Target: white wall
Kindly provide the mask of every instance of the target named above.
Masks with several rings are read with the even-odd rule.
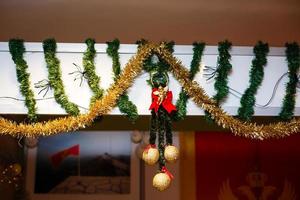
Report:
[[[62,76],[66,93],[71,101],[88,109],[91,92],[86,82],[83,83],[82,87],[79,87],[79,81],[73,82],[74,77],[68,74],[76,69],[73,63],[82,66],[82,54],[86,49],[85,44],[73,43],[59,43],[57,56],[60,60],[61,64]],[[264,104],[271,98],[273,88],[279,77],[287,71],[287,65],[284,53],[285,48],[271,48],[268,58],[268,63],[265,69],[265,76],[262,85],[259,89],[256,97],[258,104]],[[231,52],[233,69],[229,77],[229,86],[234,89],[242,93],[248,87],[249,73],[251,62],[253,58],[252,47],[233,47]],[[8,43],[0,43],[0,85],[1,97],[8,96],[23,99],[19,91],[19,84],[16,77],[15,66],[8,51]],[[31,85],[34,91],[36,98],[43,98],[42,95],[38,95],[39,90],[34,88],[33,84],[43,79],[47,79],[47,70],[44,59],[41,43],[26,43],[27,52],[25,58],[29,66]],[[150,78],[147,73],[144,73],[135,80],[133,86],[128,90],[130,98],[137,106],[139,114],[145,115],[149,114],[148,108],[150,104],[150,88],[145,81]],[[97,44],[96,72],[101,78],[100,86],[106,89],[113,82],[112,77],[112,64],[111,59],[105,54],[106,44]],[[288,80],[286,76],[280,83],[275,96],[269,107],[265,108],[255,107],[255,115],[274,116],[278,115],[282,104],[282,100],[285,94],[285,84]],[[27,110],[24,106],[23,102],[7,99],[0,98],[0,113],[19,114],[26,114]],[[65,111],[56,103],[54,99],[37,101],[38,114],[65,114]],[[182,61],[183,65],[189,68],[192,57],[192,46],[182,45],[176,45],[174,55]],[[218,53],[216,46],[207,46],[202,61],[202,67],[206,65],[211,66],[216,66]],[[127,62],[136,51],[136,45],[121,45],[120,50],[121,64],[123,68]],[[227,100],[222,107],[230,114],[235,115],[240,104],[240,100],[233,95],[229,95]],[[206,91],[210,95],[216,94],[213,88],[213,80],[207,82],[202,70],[195,78]],[[170,74],[170,88],[173,92],[175,100],[176,100],[181,89],[177,81]],[[188,102],[188,115],[203,115],[203,111],[191,101]],[[296,102],[295,116],[300,114],[300,101]],[[110,114],[120,115],[120,113],[117,107]],[[53,91],[49,91],[46,97],[53,97]],[[87,112],[83,108],[81,112]],[[296,98],[299,99],[299,93]]]

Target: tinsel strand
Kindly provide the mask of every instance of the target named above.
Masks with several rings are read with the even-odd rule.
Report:
[[[232,68],[232,66],[230,62],[231,56],[229,52],[231,48],[232,44],[228,41],[226,40],[224,41],[219,43],[218,48],[219,54],[218,61],[218,65],[216,71],[215,81],[214,86],[216,93],[213,97],[213,98],[219,105],[227,97],[229,92],[228,81],[228,76]]]
[[[203,54],[204,46],[205,48],[205,43],[199,43],[195,42],[194,44],[193,42],[193,57],[191,63],[189,74],[190,74],[190,80],[193,80],[196,74],[199,72],[201,60]],[[173,119],[176,121],[178,121],[184,119],[186,116],[187,111],[186,106],[187,108],[187,102],[189,98],[189,96],[185,93],[183,89],[182,89],[179,95],[179,97],[176,103],[177,112],[173,115]]]
[[[63,117],[45,122],[39,122],[30,124],[22,123],[18,124],[15,122],[0,117],[0,133],[3,135],[10,135],[16,137],[20,137],[22,136],[29,137],[48,136],[64,132],[74,131],[87,126],[91,124],[96,117],[109,113],[116,104],[118,99],[132,84],[134,79],[141,73],[144,61],[152,55],[156,53],[170,65],[170,69],[174,76],[179,82],[185,91],[198,106],[209,112],[211,116],[218,125],[230,130],[236,135],[247,138],[258,139],[281,138],[300,132],[300,121],[298,118],[294,118],[287,122],[272,123],[264,125],[258,125],[254,123],[247,122],[243,122],[229,115],[216,104],[216,102],[207,95],[204,90],[197,82],[189,80],[189,73],[175,57],[161,45],[156,45],[149,43],[138,49],[137,54],[130,59],[119,78],[108,90],[106,95],[101,99],[96,101],[90,108],[88,113],[77,116],[73,116]]]
[[[167,111],[164,110],[165,125],[166,131],[165,129],[166,135],[166,145],[172,145],[173,143],[173,139],[172,126],[172,122],[171,118],[167,112]]]
[[[163,72],[165,72],[169,70],[169,64],[164,61],[164,60],[160,58],[159,54],[154,54],[147,58],[143,64],[143,69],[148,72],[150,73],[154,71]],[[161,42],[160,45],[167,49],[169,52],[173,53],[174,51],[174,45],[175,45],[174,41],[167,42],[163,41],[165,42]],[[136,42],[138,44],[138,48],[142,47],[144,45],[149,43],[150,42],[144,39],[142,39]],[[153,56],[156,55],[158,59],[157,63],[153,61]]]
[[[63,84],[61,76],[60,63],[57,57],[56,56],[56,41],[53,39],[47,39],[42,42],[44,43],[43,44],[44,54],[48,70],[48,77],[50,85],[54,90],[54,96],[57,103],[61,105],[62,109],[63,107],[67,113],[71,115],[77,115],[79,114],[79,110],[77,106],[69,101],[67,96],[65,93]]]
[[[156,141],[157,128],[156,128],[158,125],[157,118],[156,114],[154,110],[151,111],[150,127],[150,134],[149,143],[152,145],[154,145]]]
[[[164,124],[166,119],[164,115],[164,111],[162,107],[160,107],[157,114],[158,114],[158,122],[162,124],[159,124],[158,127],[158,141],[159,159],[159,170],[161,170],[163,166],[165,166],[166,161],[165,160],[164,156],[165,140],[165,134],[166,130]]]
[[[93,95],[90,102],[91,102],[91,104],[95,102],[96,99],[98,99],[102,98],[104,90],[100,88],[100,77],[96,74],[95,69],[95,65],[94,60],[96,55],[95,44],[95,40],[90,38],[85,41],[85,42],[87,46],[86,52],[84,54],[83,59],[83,63],[84,71],[86,75],[88,82],[88,84],[93,93]]]
[[[9,42],[9,50],[12,57],[12,59],[16,65],[16,70],[18,82],[20,83],[20,90],[21,94],[25,97],[25,104],[28,110],[28,117],[31,122],[35,122],[37,119],[36,110],[37,110],[36,106],[36,102],[34,98],[34,94],[30,87],[30,81],[29,79],[30,75],[27,71],[28,67],[27,63],[24,59],[23,56],[25,51],[24,42],[23,40],[15,39],[11,39]]]
[[[167,51],[162,50],[161,48],[157,47],[153,50],[160,52],[161,57],[166,60],[170,64],[172,73],[182,86],[187,93],[193,100],[196,104],[202,108],[210,113],[211,117],[215,120],[218,125],[228,129],[236,135],[241,136],[248,138],[257,139],[280,138],[296,133],[300,130],[300,120],[296,119],[292,119],[289,123],[284,122],[272,123],[265,125],[256,125],[255,123],[243,122],[229,115],[218,106],[217,106],[216,102],[207,95],[202,87],[196,82],[189,81],[189,74],[187,70],[182,66],[181,62],[174,57]]]
[[[286,56],[288,64],[288,69],[289,69],[288,73],[289,81],[286,85],[286,94],[283,101],[283,105],[281,109],[281,111],[279,115],[281,119],[286,121],[292,119],[294,113],[296,94],[296,89],[298,81],[298,73],[300,65],[300,54],[299,45],[295,42],[293,43],[287,43],[286,46]]]
[[[97,116],[101,116],[105,114],[109,113],[116,104],[116,102],[121,94],[125,91],[131,86],[134,79],[137,75],[141,73],[142,69],[142,65],[145,59],[149,57],[152,53],[154,48],[154,44],[149,44],[139,50],[136,55],[129,60],[120,77],[107,91],[107,93],[101,100],[96,100],[94,104],[89,109],[88,113],[77,116],[73,116],[63,117],[45,122],[39,122],[30,124],[22,123],[18,124],[15,122],[0,117],[0,133],[4,135],[8,134],[14,137],[20,137],[22,136],[29,137],[48,136],[64,132],[69,132],[77,130],[80,128],[84,128],[92,123]]]
[[[228,80],[228,76],[231,70],[232,70],[232,66],[230,62],[231,56],[229,52],[232,46],[232,43],[226,40],[225,41],[219,42],[218,47],[219,57],[218,55],[217,65],[215,73],[215,78],[214,88],[216,92],[216,93],[213,97],[213,98],[217,103],[218,105],[224,101],[227,97],[229,93]],[[210,117],[208,112],[206,110],[205,115],[207,122],[212,122],[211,117]]]
[[[250,73],[250,84],[248,88],[245,91],[240,101],[241,106],[238,110],[238,114],[239,118],[246,121],[250,121],[254,113],[254,107],[256,99],[255,96],[256,93],[263,80],[264,74],[264,67],[267,63],[267,55],[269,51],[269,47],[267,43],[263,43],[260,40],[254,48],[254,51],[255,57],[252,62],[252,65]]]
[[[130,101],[127,93],[125,91],[124,94],[121,95],[117,103],[118,106],[120,110],[120,112],[126,114],[130,121],[134,122],[137,120],[138,116],[137,108],[135,104],[131,101]],[[110,42],[107,42],[108,47],[107,48],[107,54],[112,58],[113,66],[114,78],[115,82],[119,77],[121,72],[120,62],[119,59],[119,55],[118,51],[119,49],[120,43],[118,39],[116,39]]]

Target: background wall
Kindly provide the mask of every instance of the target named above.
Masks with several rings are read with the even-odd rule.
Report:
[[[0,0],[0,41],[6,41],[13,37],[23,38],[27,41],[41,41],[48,37],[54,37],[61,42],[82,42],[88,37],[93,37],[99,42],[105,42],[116,37],[120,39],[122,43],[134,43],[137,39],[146,38],[154,41],[169,40],[174,40],[179,44],[190,44],[196,40],[202,40],[210,44],[215,44],[219,41],[227,38],[236,45],[253,45],[258,39],[267,41],[273,46],[283,46],[286,41],[300,41],[300,0],[212,0],[208,1],[202,0],[153,0],[149,1],[141,0],[113,0],[107,1],[91,0],[87,1],[77,0],[66,1],[62,0]]]

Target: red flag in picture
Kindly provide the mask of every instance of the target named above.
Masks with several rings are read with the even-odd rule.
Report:
[[[54,154],[50,157],[52,164],[56,167],[58,167],[63,160],[68,156],[72,155],[77,156],[79,155],[79,144],[78,144],[76,145],[75,145],[71,147],[58,152]]]

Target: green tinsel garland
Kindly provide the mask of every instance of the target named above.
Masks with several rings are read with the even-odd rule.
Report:
[[[240,102],[241,106],[238,110],[238,114],[239,118],[243,120],[248,121],[250,120],[254,113],[254,109],[253,107],[255,104],[256,99],[255,96],[256,93],[263,80],[264,74],[264,67],[267,63],[267,55],[269,51],[269,47],[267,43],[262,43],[264,42],[259,41],[254,48],[254,51],[255,57],[252,62],[252,65],[250,73],[250,85],[246,90],[242,97]]]
[[[189,73],[190,74],[190,78],[192,81],[197,73],[198,73],[200,65],[203,52],[205,45],[205,43],[195,43],[197,42],[193,43],[194,48],[193,49],[193,56]],[[186,111],[187,103],[189,97],[183,89],[182,89],[179,95],[179,98],[176,103],[177,112],[176,113],[173,117],[173,120],[178,121],[183,119],[186,117],[187,109]]]
[[[29,120],[33,122],[37,120],[36,110],[37,110],[36,106],[36,102],[34,98],[34,94],[32,90],[30,88],[30,81],[29,79],[30,75],[27,71],[28,66],[26,62],[23,57],[25,51],[24,42],[23,40],[15,39],[11,39],[9,42],[9,49],[13,60],[16,65],[16,70],[18,82],[20,83],[20,90],[21,94],[25,97],[25,104],[28,110],[28,116]]]
[[[213,98],[219,105],[227,97],[229,92],[228,81],[228,75],[230,72],[232,68],[232,66],[230,62],[231,56],[229,52],[231,48],[232,44],[228,41],[226,40],[224,41],[219,43],[218,46],[219,55],[218,60],[218,66],[216,70],[216,74],[214,86],[216,93],[213,97]]]
[[[101,98],[103,95],[104,90],[99,87],[100,77],[96,74],[95,70],[95,66],[94,61],[96,55],[95,44],[95,40],[90,38],[85,41],[85,42],[87,46],[87,49],[83,57],[83,62],[84,72],[87,78],[88,82],[88,84],[93,93],[93,95],[90,102],[91,102],[91,104],[96,100]]]
[[[298,81],[298,72],[300,65],[300,54],[299,45],[295,42],[293,43],[287,43],[286,46],[286,55],[288,64],[289,74],[289,81],[286,86],[286,94],[283,101],[283,105],[281,111],[279,115],[281,119],[286,121],[291,119],[293,117],[294,113],[296,89]]]
[[[77,115],[79,114],[79,110],[76,104],[72,103],[68,100],[68,98],[65,93],[63,83],[61,78],[60,63],[56,56],[56,50],[57,46],[56,45],[56,41],[53,39],[47,39],[43,41],[43,46],[45,59],[47,64],[48,72],[48,77],[50,85],[54,90],[54,95],[56,102],[60,104],[62,108],[64,108],[67,113],[73,115]]]
[[[159,159],[159,170],[162,170],[162,166],[163,168],[166,164],[165,158],[164,155],[164,150],[166,145],[165,142],[165,135],[166,135],[166,139],[169,140],[171,139],[172,141],[172,134],[171,132],[171,136],[166,134],[166,129],[165,129],[166,127],[164,126],[166,122],[166,119],[168,115],[164,109],[165,108],[160,107],[158,110],[158,115],[157,119],[159,124],[160,122],[160,125],[158,125],[158,131],[157,129],[158,135],[158,141]]]
[[[228,76],[232,68],[232,66],[230,62],[231,56],[229,52],[232,46],[232,43],[226,40],[225,41],[219,42],[218,45],[218,50],[219,54],[217,63],[217,67],[215,73],[215,78],[214,89],[216,90],[216,94],[213,97],[214,101],[215,99],[218,105],[219,104],[227,98],[229,92],[228,81]],[[205,118],[209,124],[213,122],[208,112],[205,111]]]
[[[163,72],[165,72],[169,70],[169,64],[167,63],[162,59],[158,56],[158,62],[156,63],[153,62],[153,56],[149,56],[149,58],[144,61],[143,68],[146,71],[150,73],[154,71]],[[173,48],[175,44],[174,41],[169,41],[171,42],[161,42],[161,44],[164,44],[166,49],[172,53],[174,52],[174,50]],[[135,43],[138,45],[138,49],[139,48],[143,45],[147,44],[148,42],[147,40],[143,39],[139,40]],[[152,85],[149,83],[148,81],[149,85]]]
[[[150,129],[149,134],[150,136],[149,140],[149,144],[154,145],[156,141],[156,137],[157,129],[156,127],[158,126],[158,121],[156,116],[157,116],[154,110],[151,110],[151,118]]]
[[[137,120],[138,116],[137,108],[135,104],[129,100],[127,93],[123,93],[125,94],[121,95],[117,103],[118,106],[120,110],[120,112],[126,114],[130,121],[134,122]],[[108,55],[112,58],[113,64],[114,80],[117,80],[120,75],[121,71],[118,49],[119,49],[120,43],[118,39],[116,39],[108,43],[107,41],[107,44],[108,46],[106,51]]]

